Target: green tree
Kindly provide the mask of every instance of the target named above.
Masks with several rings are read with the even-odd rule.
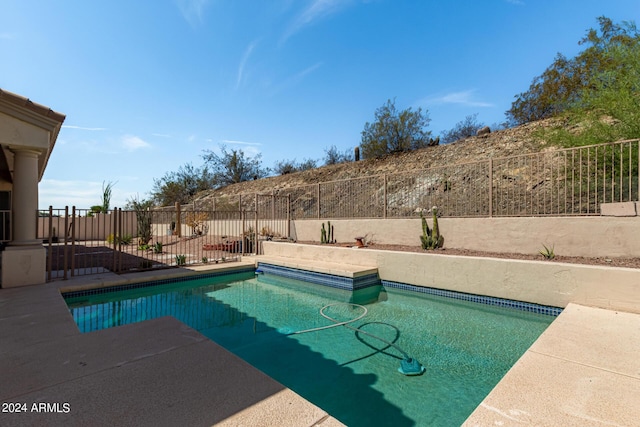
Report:
[[[427,110],[423,113],[421,107],[414,111],[410,108],[400,111],[395,108],[395,99],[388,101],[375,111],[375,121],[371,123],[367,122],[361,134],[361,144],[362,154],[364,158],[380,157],[390,153],[408,151],[428,146],[431,132],[424,130],[430,122]]]
[[[477,121],[478,113],[466,116],[464,120],[459,122],[451,129],[442,133],[441,143],[445,144],[453,142],[475,135],[479,129],[485,126],[484,124]]]
[[[625,64],[620,69],[606,70],[592,76],[587,87],[582,93],[580,98],[568,111],[568,121],[574,125],[570,131],[564,126],[545,132],[544,137],[550,141],[565,146],[573,146],[588,145],[618,140],[640,138],[640,40],[634,44],[614,46],[606,52],[606,56],[612,63]]]
[[[192,197],[198,193],[212,188],[216,186],[216,182],[214,177],[207,167],[198,168],[189,163],[179,167],[178,171],[168,172],[162,177],[158,179],[154,179],[154,183],[151,192],[151,197],[154,203],[160,206],[172,205],[176,203],[185,204],[190,202]]]
[[[262,168],[261,155],[259,154],[251,158],[246,156],[242,150],[232,149],[228,151],[224,145],[220,145],[220,155],[211,150],[204,150],[203,158],[207,167],[209,167],[217,187],[222,187],[228,185],[250,180],[263,178],[267,176],[269,172],[269,168]]]
[[[608,18],[603,16],[598,18],[599,30],[590,29],[579,44],[588,46],[574,58],[569,59],[558,53],[553,63],[539,76],[535,77],[528,90],[516,96],[510,110],[506,112],[507,121],[511,125],[517,125],[554,116],[565,111],[580,102],[587,91],[593,89],[594,77],[611,72],[618,74],[625,69],[626,65],[610,55],[611,50],[617,47],[631,46],[638,43],[640,36],[636,27],[632,22],[614,23]]]
[[[597,75],[592,80],[592,85],[583,98],[581,107],[590,112],[596,118],[598,123],[603,123],[602,116],[607,116],[614,120],[614,126],[608,126],[612,134],[606,136],[606,140],[640,138],[640,39],[633,45],[618,46],[610,50],[611,60],[624,65],[624,70],[616,71],[607,71]]]

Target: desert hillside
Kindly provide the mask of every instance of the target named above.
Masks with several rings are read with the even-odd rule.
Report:
[[[544,142],[534,136],[535,131],[550,125],[549,121],[539,121],[513,128],[492,132],[486,135],[470,137],[450,144],[429,147],[411,152],[400,153],[377,159],[371,159],[326,166],[311,170],[239,183],[221,188],[200,193],[195,199],[201,201],[214,197],[242,194],[269,194],[275,189],[284,189],[322,182],[408,171],[475,161],[490,158],[496,158],[540,151],[544,148]]]

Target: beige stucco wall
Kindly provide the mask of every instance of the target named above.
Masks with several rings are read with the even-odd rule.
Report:
[[[493,252],[536,254],[543,248],[543,244],[554,248],[556,255],[595,257],[640,257],[640,217],[599,217],[527,217],[493,218],[439,218],[438,222],[441,233],[444,237],[444,248],[460,248]],[[340,243],[355,242],[354,237],[364,236],[370,241],[381,244],[420,245],[421,225],[420,219],[361,219],[359,220],[331,220],[334,230],[334,238]],[[324,220],[295,220],[292,226],[293,237],[299,241],[319,241],[321,227]],[[432,222],[429,217],[428,223],[431,228]]]
[[[2,252],[1,287],[3,288],[42,284],[46,283],[46,252],[43,246],[9,246]]]
[[[277,242],[263,242],[264,256],[275,257],[288,257],[311,262],[329,262],[378,268],[380,278],[402,283],[497,297],[565,308],[571,302],[583,305],[640,313],[640,270],[636,269],[591,266],[540,261],[519,261],[491,258],[450,256],[431,253],[412,253],[285,243]]]
[[[108,214],[97,213],[92,217],[69,217],[65,226],[65,216],[52,217],[52,225],[55,229],[55,234],[62,240],[67,231],[69,238],[71,237],[71,230],[73,227],[75,239],[80,240],[106,240],[109,235],[114,233],[113,214]],[[123,212],[121,230],[123,235],[127,234],[133,236],[137,235],[137,225],[135,212]],[[38,239],[43,239],[49,236],[49,229],[50,217],[38,217]]]

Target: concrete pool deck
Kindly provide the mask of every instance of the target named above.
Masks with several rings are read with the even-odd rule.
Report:
[[[202,272],[199,268],[139,273],[122,276],[106,273],[36,286],[0,290],[0,403],[26,403],[27,413],[0,413],[0,425],[219,425],[336,426],[341,424],[327,413],[177,320],[167,317],[85,334],[80,334],[58,289],[102,286]],[[570,304],[514,366],[467,420],[465,426],[513,425],[558,426],[625,426],[638,425],[640,411],[640,315]],[[32,411],[34,403],[49,403],[42,412]],[[246,260],[242,265],[253,265],[253,260]]]
[[[640,315],[570,304],[518,361],[466,421],[465,426],[640,426]]]
[[[218,345],[174,318],[168,317],[103,330],[88,334],[80,334],[60,293],[59,288],[109,286],[129,281],[152,280],[202,271],[181,269],[118,276],[112,273],[78,277],[65,281],[56,281],[43,285],[0,290],[0,404],[18,403],[26,412],[10,413],[0,410],[0,426],[44,425],[87,426],[135,425],[140,426],[180,425],[313,426],[331,427],[343,425],[328,414]],[[51,404],[41,408],[33,403]],[[252,261],[241,264],[254,266]]]

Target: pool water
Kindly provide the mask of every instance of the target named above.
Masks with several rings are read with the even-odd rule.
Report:
[[[449,426],[462,424],[515,362],[548,326],[555,317],[412,292],[380,287],[373,289],[378,294],[375,302],[364,303],[371,299],[371,290],[355,293],[273,276],[240,273],[218,278],[200,279],[172,284],[66,299],[80,331],[87,332],[168,315],[174,316],[325,410],[348,426]],[[423,376],[405,376],[398,372],[403,355],[397,349],[368,335],[342,326],[294,335],[289,333],[333,324],[319,313],[322,307],[337,302],[363,303],[367,310],[366,316],[350,325],[394,344],[427,368]],[[361,307],[345,304],[329,306],[324,312],[340,322],[358,317],[363,311]]]

